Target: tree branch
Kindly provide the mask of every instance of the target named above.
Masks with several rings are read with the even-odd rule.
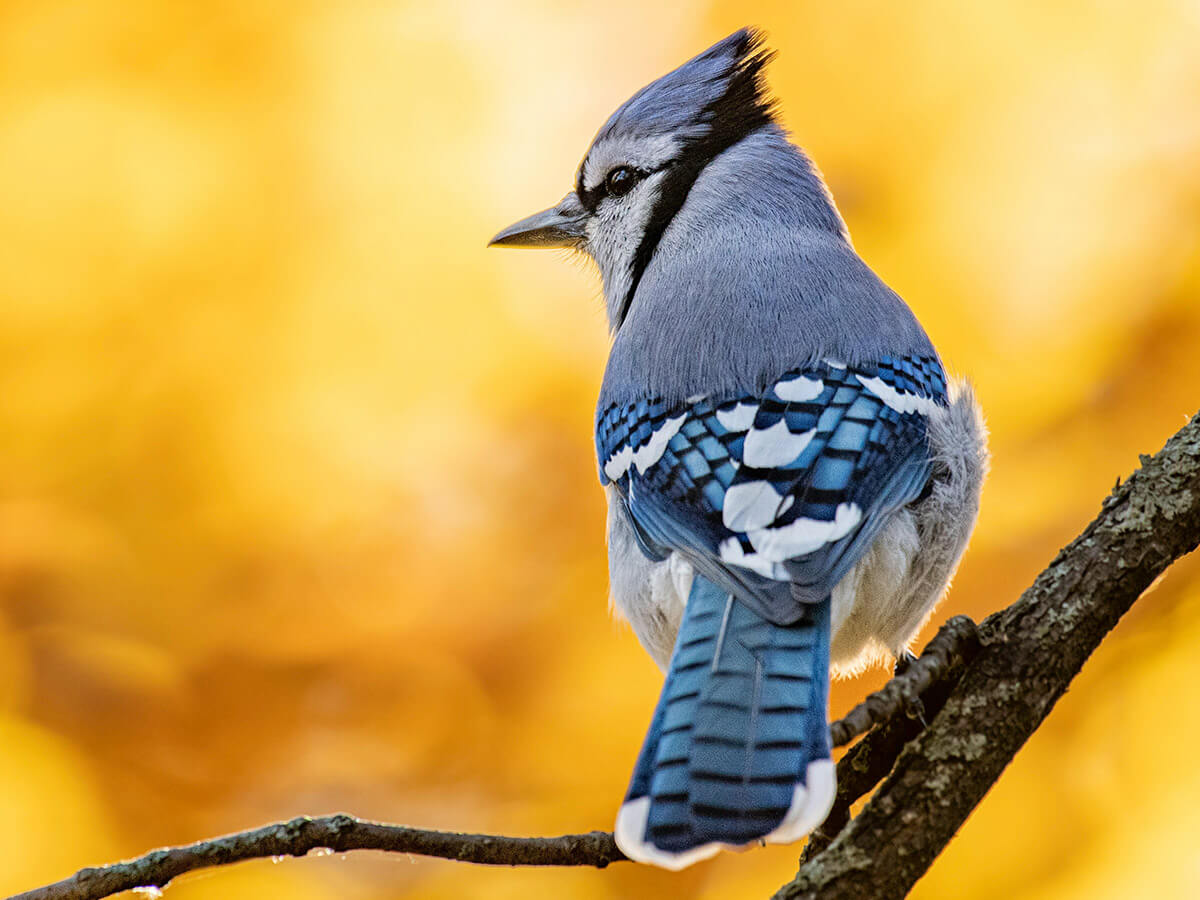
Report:
[[[1142,468],[1105,500],[1099,515],[1049,566],[1015,604],[987,618],[980,629],[983,646],[927,729],[905,748],[890,775],[865,807],[824,852],[803,864],[795,879],[780,889],[774,900],[904,897],[935,859],[1027,739],[1032,735],[1093,651],[1133,603],[1171,563],[1200,544],[1200,414],[1173,436],[1156,456],[1141,456]]]
[[[163,887],[175,877],[197,869],[274,856],[304,856],[311,851],[324,848],[334,852],[366,849],[415,854],[488,865],[572,866],[587,865],[600,868],[626,858],[615,845],[611,833],[597,832],[548,838],[521,838],[433,831],[365,821],[344,814],[318,818],[301,817],[252,830],[179,847],[156,850],[134,860],[97,868],[82,869],[70,878],[12,897],[8,900],[94,900],[137,887]]]
[[[914,718],[924,716],[923,695],[934,685],[959,675],[966,663],[978,653],[980,647],[977,627],[969,617],[960,615],[946,621],[918,658],[909,663],[902,673],[894,677],[881,689],[871,694],[842,718],[830,725],[832,746],[844,746],[874,727],[884,724],[902,712]]]
[[[1154,457],[1142,456],[1143,467],[1105,501],[1101,513],[1012,606],[988,618],[977,632],[967,617],[949,619],[918,660],[830,728],[835,747],[867,734],[838,764],[838,795],[831,815],[809,843],[798,876],[776,894],[776,900],[903,897],[925,871],[1051,708],[1097,645],[1142,592],[1172,561],[1200,544],[1200,419],[1197,415]],[[8,898],[12,900],[94,900],[137,887],[162,887],[184,872],[270,856],[302,856],[321,847],[336,852],[365,849],[416,854],[489,865],[604,866],[625,859],[607,831],[548,838],[520,838],[432,831],[337,816],[302,818],[180,847],[157,850],[131,861],[82,870],[70,878]],[[859,816],[849,821],[849,806],[892,771]]]

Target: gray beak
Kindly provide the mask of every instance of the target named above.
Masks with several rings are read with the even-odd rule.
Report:
[[[502,230],[489,241],[488,246],[528,247],[533,248],[565,248],[578,249],[585,239],[584,224],[588,214],[574,192],[570,192],[556,206],[528,217]]]

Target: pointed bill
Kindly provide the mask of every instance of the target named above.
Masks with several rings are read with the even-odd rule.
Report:
[[[584,240],[584,225],[587,214],[575,193],[571,191],[556,206],[528,217],[502,230],[489,241],[488,246],[526,247],[535,248],[578,248]]]

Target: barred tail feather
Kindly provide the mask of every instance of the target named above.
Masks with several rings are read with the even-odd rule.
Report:
[[[758,841],[790,843],[817,827],[827,815],[836,793],[827,722],[829,620],[830,600],[806,606],[804,616],[792,626],[774,625],[703,577],[695,577],[664,687],[615,827],[616,843],[629,858],[677,870],[716,853],[723,847],[737,847]]]

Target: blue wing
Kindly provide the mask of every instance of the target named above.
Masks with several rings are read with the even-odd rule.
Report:
[[[848,367],[827,360],[790,371],[758,395],[696,398],[675,407],[653,399],[607,407],[597,417],[597,442],[602,481],[617,487],[644,553],[656,559],[678,550],[708,579],[755,606],[770,621],[787,625],[803,615],[803,604],[822,601],[868,547],[892,512],[919,497],[932,472],[927,439],[927,415],[946,402],[945,375],[936,357],[913,356]]]

